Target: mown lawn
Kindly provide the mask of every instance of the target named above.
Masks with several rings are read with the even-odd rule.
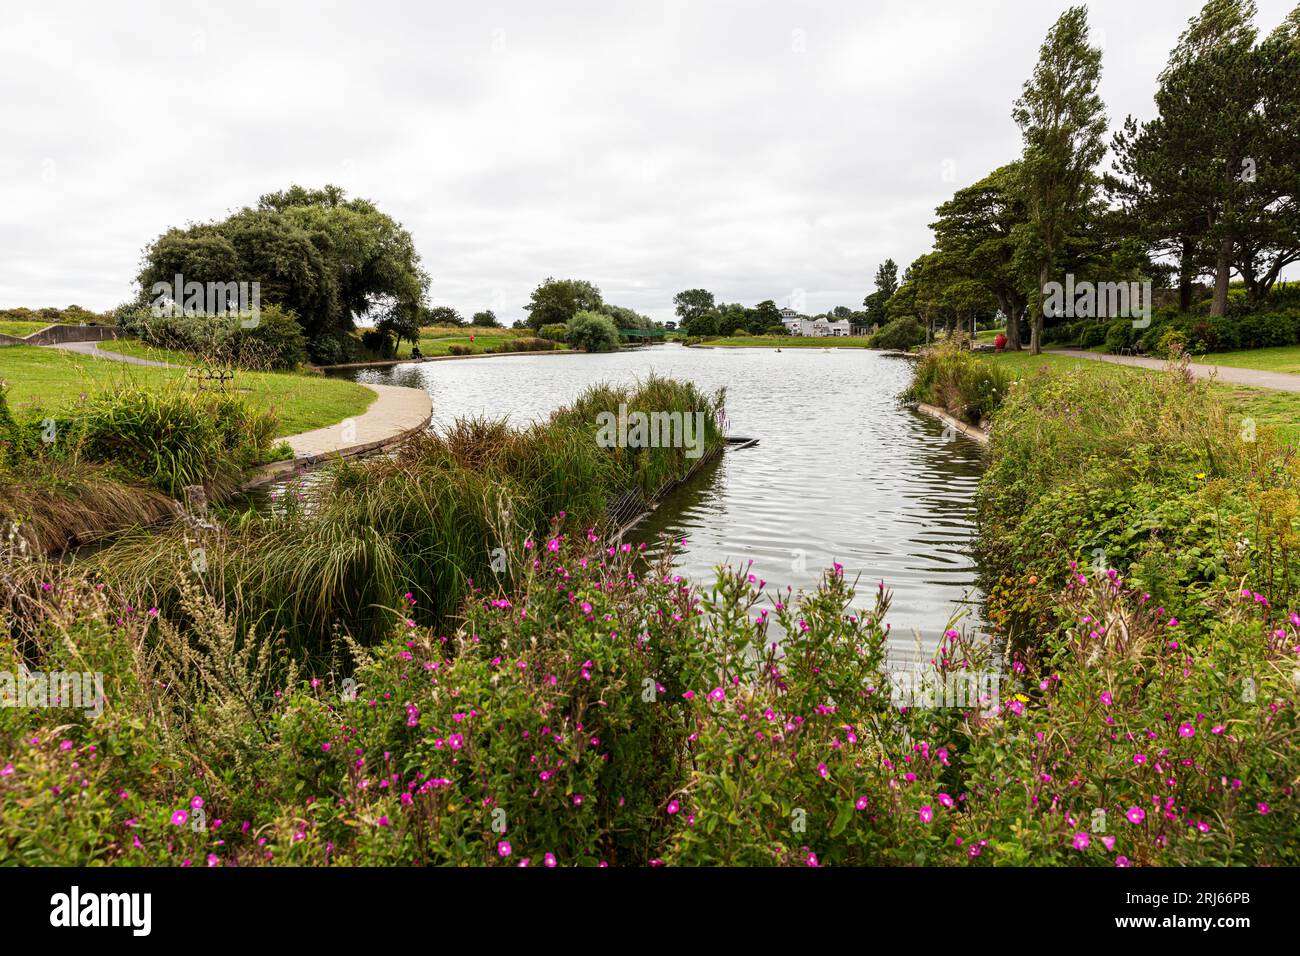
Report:
[[[147,386],[175,384],[186,379],[186,370],[131,365],[55,349],[26,346],[0,347],[0,379],[9,385],[9,404],[17,417],[32,418],[73,405],[83,395],[124,382]],[[376,397],[373,391],[351,382],[319,376],[288,373],[262,373],[238,371],[233,385],[253,403],[276,413],[280,421],[280,434],[285,436],[330,425],[362,413]],[[159,358],[159,352],[140,346],[142,357]],[[120,348],[134,343],[116,342]]]
[[[1193,356],[1193,361],[1199,363],[1286,373],[1300,373],[1300,346],[1286,346],[1245,351],[1212,353],[1201,356]]]
[[[1282,441],[1300,445],[1300,393],[1296,393],[1254,388],[1215,382],[1212,388],[1225,397],[1232,411],[1242,418],[1253,418],[1257,426],[1274,428]],[[1024,351],[1017,353],[986,354],[982,356],[1004,366],[1031,374],[1037,369],[1046,367],[1056,369],[1086,367],[1091,374],[1113,378],[1120,384],[1127,375],[1159,374],[1154,370],[1066,356],[1049,352],[1036,357]],[[1246,357],[1257,352],[1227,353],[1231,356]],[[1268,349],[1263,352],[1280,352],[1288,349]],[[1265,367],[1233,363],[1239,367]],[[1298,354],[1300,349],[1291,349]]]

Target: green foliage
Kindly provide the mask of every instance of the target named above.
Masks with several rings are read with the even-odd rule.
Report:
[[[610,318],[601,313],[588,311],[579,311],[567,324],[565,339],[571,346],[589,352],[598,352],[613,351],[619,349],[619,340],[617,328]]]
[[[220,316],[200,314],[154,314],[146,305],[119,309],[116,319],[122,331],[160,349],[181,351],[193,355],[198,363],[230,365],[257,370],[286,370],[295,368],[304,362],[307,356],[306,342],[300,325],[293,314],[276,305],[263,305],[255,326],[245,327],[246,320],[235,314]]]
[[[540,338],[546,339],[555,342],[562,342],[566,341],[568,332],[568,326],[564,324],[552,324],[541,327],[538,334]]]
[[[1011,389],[1012,375],[1006,368],[978,358],[966,349],[946,341],[924,350],[913,371],[913,379],[901,397],[905,401],[921,402],[936,406],[971,424],[981,425],[999,408]]]
[[[533,291],[526,309],[527,314],[526,325],[536,331],[546,325],[567,324],[581,312],[600,313],[604,305],[599,288],[585,280],[559,280],[549,277]]]
[[[6,309],[0,309],[0,322],[37,323],[41,326],[53,324],[85,325],[112,325],[112,315],[94,312],[74,304],[62,309],[51,307],[33,309],[22,307]]]
[[[471,325],[479,327],[486,327],[501,328],[501,324],[492,310],[484,310],[474,314],[471,320]]]
[[[911,316],[901,316],[892,320],[870,336],[868,344],[869,348],[907,351],[926,342],[926,331],[917,319]]]
[[[353,329],[353,318],[396,303],[409,310],[419,307],[429,283],[409,232],[365,199],[348,199],[339,187],[310,190],[295,186],[282,192],[263,195],[256,208],[246,207],[224,220],[170,229],[146,248],[139,278],[142,305],[155,299],[156,288],[171,287],[177,274],[188,283],[260,282],[261,306],[278,305],[294,315],[302,327],[312,360],[321,365],[345,360],[348,335]]]
[[[215,391],[201,392],[181,387],[162,390],[128,387],[91,396],[68,417],[58,421],[56,447],[65,440],[72,447],[64,453],[115,466],[127,478],[140,479],[175,497],[188,485],[207,485],[218,496],[235,490],[245,470],[264,461],[271,449],[277,423],[271,414],[253,410],[240,395]]]
[[[1251,420],[1235,423],[1208,383],[1192,381],[1176,366],[1164,375],[1132,375],[1120,385],[1094,368],[1031,376],[1013,388],[994,422],[990,467],[979,491],[979,553],[992,622],[1015,640],[1031,643],[1058,623],[1052,595],[1071,572],[1071,562],[1117,570],[1135,589],[1179,619],[1200,624],[1216,618],[1215,600],[1242,587],[1266,597],[1270,607],[1286,608],[1296,597],[1300,576],[1294,518],[1300,511],[1295,456]]]
[[[334,624],[366,643],[378,640],[388,626],[382,611],[394,593],[411,591],[419,601],[418,620],[439,627],[456,611],[471,582],[494,581],[493,553],[545,532],[550,518],[563,512],[570,524],[581,529],[604,523],[610,506],[628,498],[651,503],[664,486],[685,476],[697,462],[684,447],[603,447],[599,442],[599,414],[625,405],[630,409],[703,415],[702,453],[714,453],[723,442],[719,419],[722,395],[704,395],[688,384],[652,377],[634,388],[593,387],[548,422],[517,431],[498,421],[458,421],[445,436],[430,434],[408,442],[393,456],[340,465],[313,484],[310,510],[296,508],[296,488],[277,497],[269,514],[245,514],[205,540],[208,584],[236,609],[239,627],[258,625],[285,632],[302,655],[318,656],[326,652]],[[162,533],[128,536],[95,556],[96,569],[142,604],[179,608],[193,537],[187,528],[174,528]]]
[[[239,633],[201,582],[188,585],[179,617],[123,608],[120,597],[63,573],[29,575],[19,586],[44,608],[25,633],[25,660],[43,671],[102,671],[111,690],[98,717],[70,707],[0,708],[0,865],[658,865],[1296,865],[1297,696],[1288,649],[1300,636],[1255,600],[1222,595],[1212,624],[1173,623],[1117,575],[1085,583],[1077,573],[1054,597],[1062,624],[997,672],[986,645],[948,626],[927,668],[901,671],[887,659],[889,594],[881,588],[862,609],[838,566],[809,594],[762,596],[749,567],[724,567],[706,592],[671,573],[671,549],[651,565],[629,546],[555,528],[510,550],[509,573],[466,593],[461,625],[449,634],[418,625],[419,596],[388,593],[388,639],[368,651],[355,647],[318,669],[294,667],[276,640]],[[8,671],[17,671],[17,645],[0,640]]]

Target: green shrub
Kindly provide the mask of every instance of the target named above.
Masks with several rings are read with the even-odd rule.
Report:
[[[549,340],[555,342],[565,342],[568,332],[568,327],[562,323],[545,324],[540,329],[538,334],[540,338]]]
[[[236,315],[219,316],[179,314],[154,315],[148,306],[120,307],[115,317],[121,331],[157,348],[188,352],[204,363],[227,364],[262,370],[279,370],[295,368],[307,360],[307,342],[300,325],[293,313],[275,305],[261,306],[256,326],[244,327],[249,320]]]
[[[1108,353],[1115,354],[1123,349],[1132,348],[1136,341],[1136,331],[1130,319],[1118,319],[1110,321],[1106,326],[1104,343]]]
[[[206,485],[216,498],[235,490],[247,469],[264,461],[271,449],[277,422],[272,414],[255,410],[240,396],[228,393],[191,391],[181,387],[158,389],[128,386],[90,396],[58,426],[79,457],[112,465],[128,478],[141,479],[175,497],[188,485]]]
[[[566,341],[573,347],[589,352],[613,351],[619,349],[619,338],[617,328],[610,318],[600,313],[580,310],[567,324]]]
[[[396,344],[388,334],[377,329],[372,328],[363,330],[360,337],[361,347],[369,357],[381,360],[389,360],[396,357]]]
[[[1108,330],[1108,326],[1096,320],[1085,320],[1075,325],[1078,330],[1078,348],[1083,349],[1092,349],[1105,344]]]
[[[268,514],[244,516],[206,544],[209,581],[238,611],[238,625],[273,627],[305,655],[319,655],[329,646],[332,625],[342,624],[356,639],[373,644],[385,632],[392,593],[412,592],[420,604],[411,617],[434,627],[446,624],[472,583],[496,580],[493,552],[544,532],[552,516],[564,513],[569,524],[580,529],[606,524],[610,506],[629,499],[643,505],[700,462],[687,447],[602,447],[599,413],[619,409],[674,412],[703,418],[701,458],[722,446],[722,394],[706,395],[689,384],[653,377],[632,388],[594,386],[548,421],[518,431],[492,421],[460,421],[444,435],[419,435],[393,455],[339,466],[314,483],[310,509],[304,511],[282,496]],[[140,604],[178,608],[191,545],[188,529],[176,528],[163,533],[126,537],[95,556],[95,566],[107,581],[116,582]]]
[[[913,371],[913,379],[901,399],[934,405],[971,424],[979,425],[989,418],[1007,396],[1013,381],[1011,373],[1003,367],[976,357],[957,342],[944,341],[923,351]]]
[[[925,329],[917,319],[908,315],[891,320],[870,337],[868,343],[868,348],[903,351],[908,351],[925,343],[926,339]]]
[[[448,346],[448,354],[458,356],[475,354],[478,350],[469,345],[454,343]]]

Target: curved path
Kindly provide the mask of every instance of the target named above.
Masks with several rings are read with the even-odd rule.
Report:
[[[1217,382],[1289,392],[1300,392],[1300,375],[1251,369],[1193,363],[1187,367],[1196,378],[1208,378],[1213,376]],[[1165,368],[1167,364],[1164,360],[1131,356],[1123,356],[1073,349],[1051,349],[1042,354],[1060,355],[1135,367],[1158,370]]]
[[[336,455],[345,457],[387,445],[427,426],[432,412],[432,397],[426,390],[399,386],[361,383],[367,388],[377,393],[379,397],[360,415],[326,427],[282,438],[292,447],[296,458],[310,459]]]
[[[68,342],[38,346],[44,348],[54,348],[102,359],[116,361],[128,364],[144,366],[170,368],[178,368],[182,367],[160,361],[145,359],[105,350],[99,348],[100,342]]]

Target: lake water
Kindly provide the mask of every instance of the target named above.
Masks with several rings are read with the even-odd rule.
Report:
[[[543,419],[595,382],[630,383],[650,372],[692,381],[705,390],[726,387],[730,435],[759,438],[758,446],[729,452],[668,498],[632,535],[653,542],[661,531],[688,542],[677,563],[693,582],[708,583],[717,564],[754,561],[754,571],[773,588],[812,588],[823,570],[838,561],[850,580],[860,575],[860,604],[869,605],[879,580],[895,593],[890,617],[896,650],[905,655],[919,635],[931,647],[953,614],[965,612],[965,624],[978,627],[976,569],[970,553],[973,528],[973,496],[982,468],[980,447],[964,437],[946,439],[940,424],[895,402],[910,373],[909,359],[858,349],[692,349],[670,344],[610,354],[511,356],[334,371],[355,381],[423,387],[432,394],[435,429],[464,416],[505,417],[518,424]]]

